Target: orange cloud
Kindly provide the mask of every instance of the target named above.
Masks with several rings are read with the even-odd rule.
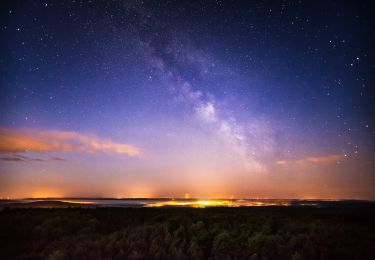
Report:
[[[281,165],[289,165],[295,163],[302,165],[302,164],[311,163],[323,165],[328,165],[343,161],[344,159],[345,161],[346,157],[342,155],[324,155],[326,156],[321,156],[307,157],[302,159],[296,160],[280,160],[276,161],[276,164]]]
[[[285,165],[289,162],[285,160],[279,160],[275,162],[277,163],[275,164],[281,165]]]
[[[101,139],[90,135],[86,135],[71,131],[46,130],[24,129],[16,129],[0,128],[0,152],[23,152],[27,151],[38,152],[50,152],[54,151],[71,152],[94,153],[99,152],[123,154],[130,156],[136,156],[140,154],[140,152],[138,148],[129,144],[115,143],[107,139]]]
[[[339,161],[343,161],[345,158],[345,156],[341,155],[326,155],[328,156],[310,157],[306,158],[305,161],[306,161],[319,164],[327,165],[339,162]]]

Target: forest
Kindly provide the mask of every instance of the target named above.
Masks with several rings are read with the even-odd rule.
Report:
[[[254,259],[375,259],[375,209],[372,205],[361,207],[329,207],[325,208],[305,207],[265,207],[219,208],[100,208],[5,208],[0,211],[0,259]]]

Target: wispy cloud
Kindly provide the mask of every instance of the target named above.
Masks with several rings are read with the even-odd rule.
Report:
[[[70,131],[48,130],[26,129],[18,129],[0,128],[0,152],[14,153],[30,151],[33,152],[51,152],[55,151],[64,152],[70,152],[93,153],[99,152],[123,154],[130,156],[137,156],[141,153],[138,148],[128,144],[116,143],[110,140],[98,138],[94,136],[82,134],[77,132]]]
[[[0,160],[4,161],[13,162],[33,162],[31,161],[41,162],[51,160],[49,159],[39,158],[35,158],[18,154],[12,154],[8,155],[0,157]],[[62,160],[65,160],[63,159],[59,158]]]
[[[278,160],[277,159],[276,164],[281,165],[285,165],[289,163],[291,161],[283,160]]]
[[[304,160],[305,161],[313,163],[327,165],[339,162],[345,160],[346,157],[343,155],[325,155],[327,156],[309,157]]]
[[[25,161],[25,159],[17,156],[2,156],[4,157],[0,157],[1,162],[2,161],[17,162],[21,162]]]
[[[344,155],[336,154],[332,155],[316,156],[314,156],[296,160],[280,160],[276,161],[276,164],[281,165],[288,165],[295,164],[302,165],[310,163],[310,164],[327,165],[335,164],[345,160],[346,158]]]
[[[50,157],[44,158],[27,156],[19,154],[8,154],[0,157],[0,161],[13,162],[45,162],[52,161],[61,162],[66,161],[66,159],[58,157]]]
[[[51,157],[50,160],[53,161],[66,161],[66,159],[58,157]]]

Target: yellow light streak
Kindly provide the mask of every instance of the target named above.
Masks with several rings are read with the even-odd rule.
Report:
[[[231,207],[252,206],[290,206],[290,202],[280,201],[256,201],[234,200],[198,200],[194,201],[176,200],[168,200],[170,201],[165,201],[150,203],[145,205],[145,207],[191,207],[195,208],[218,207]]]

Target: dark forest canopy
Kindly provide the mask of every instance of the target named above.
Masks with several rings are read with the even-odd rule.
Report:
[[[273,207],[263,208],[212,208],[204,209],[182,208],[118,208],[12,209],[7,208],[0,212],[0,259],[181,259],[359,259],[375,259],[375,224],[374,219],[375,207],[369,206],[347,208]]]

